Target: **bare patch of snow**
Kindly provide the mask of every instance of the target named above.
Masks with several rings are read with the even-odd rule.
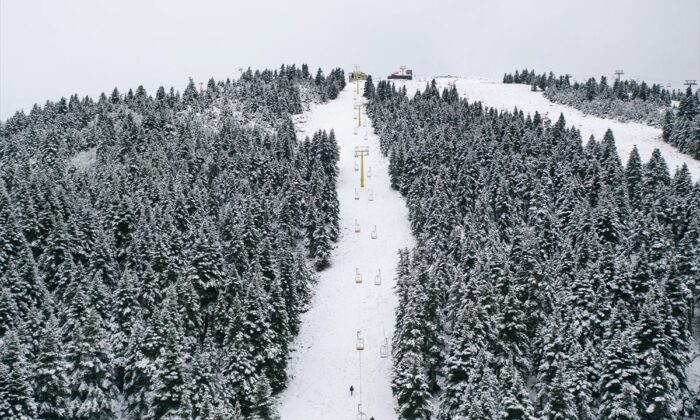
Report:
[[[70,165],[77,169],[78,171],[83,172],[88,170],[95,165],[96,161],[96,152],[97,148],[93,146],[93,148],[80,152],[73,156],[70,161]]]

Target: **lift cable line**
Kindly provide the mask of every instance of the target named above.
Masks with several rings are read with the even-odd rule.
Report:
[[[364,349],[364,340],[361,336],[361,332],[359,329],[357,332],[356,345],[356,349],[358,353],[359,367],[359,380],[358,393],[359,397],[358,412],[358,419],[364,419],[365,415],[362,409],[362,353]]]

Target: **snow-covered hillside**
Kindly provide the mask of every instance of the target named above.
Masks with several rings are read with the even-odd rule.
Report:
[[[620,157],[625,164],[635,144],[643,161],[649,159],[654,149],[658,148],[667,163],[672,175],[676,169],[685,162],[694,181],[700,180],[700,162],[688,155],[680,152],[674,147],[661,139],[661,130],[644,124],[629,122],[622,122],[586,114],[572,107],[553,103],[543,96],[542,92],[532,92],[529,85],[513,84],[505,84],[484,79],[456,78],[435,78],[436,82],[442,90],[454,83],[461,97],[465,97],[470,101],[480,101],[487,106],[512,111],[515,107],[533,115],[536,110],[541,114],[547,113],[553,124],[562,112],[568,125],[573,125],[580,129],[584,143],[592,134],[600,141],[608,128],[612,129]],[[688,385],[691,389],[696,389],[700,384],[700,328],[696,319],[690,354],[691,362],[687,369]],[[397,87],[405,84],[410,96],[417,90],[422,90],[433,78],[421,78],[411,81],[395,81]]]
[[[625,164],[634,146],[638,148],[641,158],[645,161],[650,157],[654,149],[658,148],[666,161],[672,175],[676,168],[686,163],[694,180],[700,179],[700,161],[680,152],[676,148],[661,140],[661,130],[644,124],[618,121],[585,114],[578,110],[569,106],[553,103],[543,96],[542,92],[532,92],[530,86],[518,84],[504,84],[483,79],[457,78],[437,78],[436,82],[442,88],[454,83],[461,97],[465,97],[470,101],[480,101],[486,105],[501,110],[512,111],[515,107],[533,115],[535,111],[543,114],[547,113],[553,124],[562,112],[568,125],[576,126],[581,132],[584,143],[593,134],[597,140],[601,140],[608,127],[613,130],[620,157]],[[398,87],[405,83],[410,96],[418,89],[423,89],[432,78],[422,78],[412,81],[394,81]]]
[[[283,420],[357,419],[359,403],[367,418],[388,419],[395,418],[394,403],[390,387],[391,358],[380,358],[380,346],[392,338],[397,300],[393,290],[398,248],[411,247],[412,239],[404,202],[399,193],[390,189],[387,161],[380,156],[378,141],[364,112],[362,118],[363,127],[354,135],[356,124],[354,103],[364,99],[355,94],[355,84],[351,84],[332,102],[314,106],[297,121],[300,138],[321,129],[335,130],[340,150],[338,189],[340,209],[341,236],[333,253],[330,267],[321,273],[310,309],[302,318],[301,330],[294,342],[289,371],[290,379],[288,387],[280,397],[280,413]],[[363,190],[359,185],[359,172],[354,169],[358,161],[354,156],[354,146],[369,146],[369,156],[365,158],[366,184]],[[357,331],[364,340],[364,351],[357,351],[356,345]],[[375,285],[375,278],[381,269],[381,285]],[[356,268],[362,277],[362,283],[356,283]],[[376,225],[377,238],[372,240],[372,231]],[[349,391],[351,385],[356,389],[352,398]],[[359,234],[355,230],[356,221],[360,228]],[[355,200],[355,190],[360,196]]]
[[[335,130],[340,150],[338,189],[342,233],[332,256],[331,267],[321,273],[309,311],[303,315],[300,335],[295,339],[289,367],[290,382],[278,399],[282,420],[309,419],[357,419],[359,408],[366,414],[366,418],[387,419],[396,418],[395,403],[390,386],[391,358],[380,358],[380,348],[386,339],[390,343],[393,333],[397,300],[393,288],[398,249],[413,244],[404,201],[398,193],[390,188],[387,161],[379,155],[379,143],[363,111],[363,127],[357,130],[355,105],[364,99],[355,94],[355,86],[351,84],[332,102],[313,106],[295,121],[300,138],[321,129]],[[613,130],[620,155],[624,163],[635,144],[645,161],[656,147],[660,149],[671,171],[686,162],[694,180],[700,179],[700,163],[660,140],[660,130],[643,124],[627,123],[586,115],[571,107],[551,103],[539,93],[531,92],[529,86],[497,83],[474,79],[438,78],[440,88],[455,83],[460,95],[498,109],[511,110],[516,107],[527,113],[547,114],[553,121],[563,112],[568,124],[581,130],[585,142],[591,134],[600,140],[608,127]],[[363,189],[359,187],[358,161],[354,156],[355,146],[368,146],[370,153],[365,162],[367,186]],[[422,89],[430,78],[411,81],[396,81],[397,85],[405,84],[411,94],[418,89]],[[364,350],[358,352],[356,344],[358,330],[364,342]],[[381,269],[381,285],[375,285],[375,277]],[[692,367],[689,371],[691,386],[696,381]],[[376,224],[378,239],[372,239],[372,230]],[[356,283],[356,269],[362,277],[362,283]],[[356,391],[352,397],[349,391],[351,384]],[[361,230],[356,232],[356,222]]]

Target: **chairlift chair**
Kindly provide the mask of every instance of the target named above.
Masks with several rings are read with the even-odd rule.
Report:
[[[359,171],[359,165],[357,161],[358,160],[355,160],[354,165],[354,171],[357,171],[355,172]]]
[[[361,332],[359,331],[357,331],[356,346],[356,350],[360,351],[364,350],[364,340],[361,336]]]
[[[376,224],[371,232],[371,239],[377,239],[377,231]]]
[[[360,232],[360,226],[356,219],[355,221],[355,232],[358,233]]]
[[[359,271],[359,268],[356,268],[355,281],[355,283],[360,284],[362,283],[362,277]]]
[[[377,275],[375,276],[374,283],[376,285],[381,285],[381,270],[379,270]]]
[[[385,338],[385,342],[380,347],[380,357],[383,358],[388,358],[389,353],[388,344],[388,338]]]
[[[371,165],[368,169],[367,173],[367,177],[370,178],[371,178],[372,174]]]
[[[358,134],[358,130],[357,126],[355,126],[353,132],[354,135],[357,135]]]
[[[373,189],[370,189],[368,199],[369,201],[373,201]]]
[[[355,200],[359,200],[360,198],[359,192],[356,187],[355,189],[354,198]]]
[[[361,404],[358,404],[358,412],[357,416],[358,420],[366,420],[367,418],[366,414],[362,411]]]

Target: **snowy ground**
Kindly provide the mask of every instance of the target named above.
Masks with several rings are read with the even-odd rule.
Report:
[[[355,96],[355,85],[350,83],[335,101],[313,107],[296,122],[301,137],[322,129],[334,129],[340,146],[338,189],[342,233],[331,258],[332,266],[321,273],[310,310],[303,315],[300,335],[295,339],[289,369],[290,379],[288,387],[280,396],[280,413],[283,420],[358,419],[358,403],[368,419],[372,416],[379,420],[396,418],[390,386],[391,358],[380,358],[380,348],[386,338],[390,343],[393,331],[397,301],[394,291],[397,249],[413,246],[407,210],[401,196],[390,188],[387,160],[379,154],[379,143],[363,111],[363,126],[355,135],[354,103],[363,99]],[[359,187],[359,172],[355,171],[354,146],[369,146],[369,156],[365,158],[366,182],[364,190]],[[364,351],[356,350],[356,336],[358,329],[364,341]],[[355,283],[356,267],[362,276],[362,284]],[[375,277],[381,269],[381,285],[375,285]],[[378,239],[371,239],[371,232],[376,224]],[[355,220],[360,225],[360,233],[355,232]],[[349,388],[353,384],[355,395],[350,397]],[[369,191],[373,191],[373,201],[369,200]],[[361,198],[355,200],[356,188]]]
[[[526,113],[534,114],[535,110],[542,114],[547,113],[553,124],[562,112],[568,124],[576,126],[581,132],[584,144],[592,134],[600,141],[608,128],[612,129],[621,159],[625,164],[635,144],[643,161],[647,161],[655,148],[659,149],[667,163],[672,176],[676,168],[686,163],[694,180],[700,180],[700,161],[680,152],[676,148],[661,140],[661,130],[644,124],[617,121],[586,114],[569,106],[553,103],[543,96],[542,92],[532,92],[529,85],[513,84],[504,84],[483,79],[455,78],[437,78],[436,81],[441,89],[454,82],[461,97],[465,97],[470,101],[480,101],[486,105],[501,110],[511,111],[516,107]],[[405,84],[411,97],[417,89],[423,90],[430,78],[421,78],[411,81],[395,81],[397,87]]]

